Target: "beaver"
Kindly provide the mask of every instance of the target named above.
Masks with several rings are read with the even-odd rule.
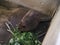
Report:
[[[39,22],[43,21],[47,21],[51,19],[52,19],[52,18],[54,15],[59,5],[58,0],[41,0],[39,1],[43,4],[40,4],[40,8],[41,10],[40,11],[34,10],[29,10],[26,14],[22,19],[19,25],[19,29],[22,31],[29,31],[35,29],[39,23]],[[32,3],[32,5],[33,5],[33,4]]]

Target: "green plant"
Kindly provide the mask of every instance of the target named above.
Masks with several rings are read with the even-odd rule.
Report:
[[[10,39],[10,40],[8,45],[41,45],[41,43],[37,38],[36,34],[31,32],[24,32],[22,33],[18,31],[20,30],[16,27],[15,29],[12,25],[13,29],[10,28],[8,24],[6,24],[9,29],[8,31],[14,36]]]

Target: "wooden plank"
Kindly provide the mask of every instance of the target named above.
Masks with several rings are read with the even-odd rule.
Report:
[[[19,6],[14,3],[8,1],[2,0],[0,0],[0,6],[6,7],[8,9],[17,8]]]
[[[60,6],[54,17],[51,23],[50,28],[49,28],[45,38],[42,44],[43,45],[60,45]]]
[[[19,5],[22,5],[29,8],[39,11],[45,14],[49,14],[48,15],[53,13],[56,8],[57,8],[58,4],[57,5],[58,1],[59,0],[8,0],[6,1],[10,1]]]

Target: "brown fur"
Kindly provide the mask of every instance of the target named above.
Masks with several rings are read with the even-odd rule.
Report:
[[[25,31],[34,30],[32,29],[36,28],[40,21],[47,21],[51,19],[51,17],[47,16],[46,15],[36,11],[31,10],[30,9],[22,19],[19,25],[19,29],[22,31]]]

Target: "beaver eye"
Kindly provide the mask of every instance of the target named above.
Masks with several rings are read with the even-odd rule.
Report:
[[[21,26],[24,28],[25,28],[25,26]]]

